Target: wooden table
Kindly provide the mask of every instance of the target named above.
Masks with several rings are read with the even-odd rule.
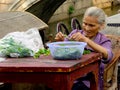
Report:
[[[83,76],[89,72],[92,72],[94,76],[93,79],[91,76],[91,90],[98,90],[98,75],[99,63],[98,63],[101,57],[101,54],[99,53],[93,53],[89,54],[83,55],[81,59],[79,60],[53,60],[51,56],[42,56],[38,59],[33,59],[32,57],[28,58],[8,58],[4,61],[1,61],[0,64],[0,82],[9,82],[14,83],[21,82],[38,83],[42,83],[47,85],[49,87],[54,89],[52,90],[71,90],[72,84],[73,86],[73,81],[77,79],[78,78]]]

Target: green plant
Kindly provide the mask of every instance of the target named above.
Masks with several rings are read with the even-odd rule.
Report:
[[[73,5],[70,5],[68,9],[68,14],[71,15],[74,11],[75,10]]]
[[[69,16],[68,25],[69,23],[68,27],[69,31],[71,28],[70,24],[71,26],[71,20],[70,15],[74,13],[75,9],[73,5],[70,5],[68,9],[68,14]]]

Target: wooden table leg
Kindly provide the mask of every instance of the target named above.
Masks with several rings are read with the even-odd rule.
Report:
[[[90,90],[98,90],[99,87],[98,86],[99,74],[98,70],[99,72],[99,64],[96,64],[96,68],[95,69],[92,73],[93,75],[90,80],[91,85],[92,84],[90,88]]]

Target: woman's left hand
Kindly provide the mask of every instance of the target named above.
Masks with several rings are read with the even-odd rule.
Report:
[[[78,32],[74,34],[70,37],[71,40],[78,41],[86,42],[86,37],[84,36],[79,32]]]

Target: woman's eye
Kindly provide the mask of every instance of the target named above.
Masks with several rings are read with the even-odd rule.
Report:
[[[84,25],[89,25],[87,23],[83,22]]]
[[[96,25],[89,24],[90,27],[94,27]]]
[[[94,27],[96,25],[90,24],[86,24],[88,23],[83,22],[84,25],[87,25],[91,27]]]

